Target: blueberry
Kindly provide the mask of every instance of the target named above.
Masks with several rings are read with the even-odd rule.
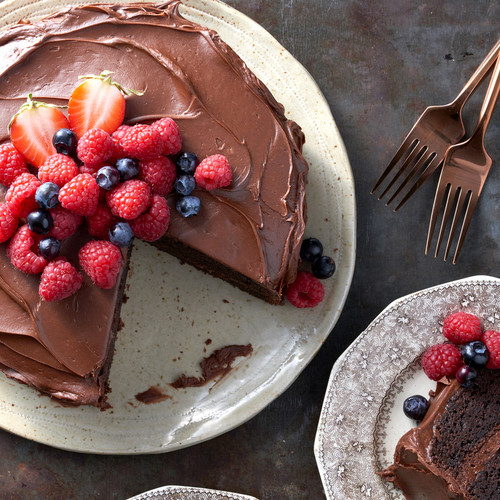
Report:
[[[58,196],[60,189],[58,185],[52,182],[45,182],[38,187],[35,194],[35,200],[40,208],[47,210],[54,208],[59,204]]]
[[[424,397],[420,395],[409,396],[404,402],[403,405],[403,410],[406,416],[417,421],[421,421],[425,416],[429,407],[429,401]]]
[[[176,164],[180,170],[184,173],[192,175],[195,172],[196,168],[199,164],[199,160],[197,156],[193,153],[189,152],[185,152],[180,155],[177,160]]]
[[[109,166],[104,166],[97,171],[96,181],[99,186],[100,187],[106,190],[110,190],[117,185],[120,181],[120,173],[117,168]]]
[[[477,376],[477,371],[472,366],[463,365],[457,370],[456,374],[456,378],[462,387],[468,388],[472,388],[476,387],[475,380]]]
[[[183,175],[178,176],[174,183],[174,188],[176,192],[180,194],[185,196],[190,195],[196,186],[196,181],[194,177],[186,174],[181,174]]]
[[[53,225],[53,220],[51,214],[47,211],[39,209],[41,210],[36,210],[30,213],[27,218],[27,223],[30,230],[31,231],[37,234],[45,234],[50,231]]]
[[[109,233],[109,239],[111,243],[121,248],[129,246],[134,238],[134,234],[129,223],[123,222],[119,222],[110,228]]]
[[[182,216],[186,218],[191,217],[197,215],[201,207],[201,202],[199,198],[195,196],[185,196],[178,200],[176,205],[176,209]]]
[[[461,349],[462,356],[465,364],[472,367],[476,368],[480,368],[485,367],[489,359],[489,354],[488,350],[486,346],[483,342],[479,341],[474,341],[463,345]]]
[[[314,238],[310,238],[303,240],[300,252],[300,256],[303,261],[309,262],[313,262],[317,258],[322,256],[323,251],[323,247],[321,243],[318,239]]]
[[[52,139],[52,142],[58,153],[68,155],[72,155],[76,151],[77,143],[77,138],[76,133],[69,129],[63,128],[56,131]]]
[[[331,277],[334,273],[336,268],[335,263],[331,257],[327,256],[322,256],[317,258],[313,261],[311,269],[313,275],[317,278],[321,279],[325,279]]]
[[[138,162],[133,159],[129,158],[122,158],[117,160],[115,164],[116,169],[119,171],[120,175],[122,181],[128,180],[136,176],[139,172],[139,166]]]
[[[59,240],[51,237],[40,240],[39,245],[39,254],[48,260],[51,260],[59,256],[60,248],[61,244]]]

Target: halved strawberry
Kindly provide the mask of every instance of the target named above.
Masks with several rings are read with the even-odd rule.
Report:
[[[10,124],[10,134],[12,143],[28,162],[37,167],[43,164],[48,157],[57,153],[55,148],[52,143],[52,139],[55,132],[62,128],[69,128],[69,121],[58,106],[32,100],[32,94],[28,95],[27,102],[23,104],[19,110],[14,116]]]
[[[68,112],[71,128],[79,138],[87,131],[94,128],[100,128],[111,134],[123,123],[125,112],[125,95],[141,93],[132,90],[126,89],[111,79],[111,72],[105,71],[99,75],[90,75],[82,77],[84,81],[76,87],[70,97],[68,105]]]

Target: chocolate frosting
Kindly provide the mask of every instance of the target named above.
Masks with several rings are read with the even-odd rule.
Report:
[[[408,500],[439,500],[462,499],[470,498],[468,492],[469,485],[473,482],[483,467],[491,461],[500,451],[500,430],[498,426],[487,433],[487,437],[477,450],[461,463],[460,472],[453,474],[436,461],[433,448],[436,438],[445,439],[439,432],[439,422],[445,411],[455,411],[446,407],[451,399],[460,391],[471,391],[462,387],[456,380],[443,379],[437,383],[436,391],[431,392],[431,404],[422,422],[402,436],[397,445],[394,456],[394,463],[386,469],[380,473],[381,477],[394,483],[404,494]],[[464,432],[464,439],[468,439],[466,435],[471,432],[471,422],[462,421],[457,423],[456,433],[451,431],[460,440],[460,432]],[[467,404],[480,404],[472,398]]]
[[[80,75],[113,71],[115,79],[125,87],[143,91],[144,96],[127,96],[126,123],[151,122],[166,115],[174,118],[180,127],[184,151],[193,151],[201,158],[218,153],[227,156],[233,170],[233,181],[230,187],[211,191],[196,190],[203,204],[198,216],[186,220],[175,212],[175,195],[168,196],[171,213],[169,236],[276,292],[280,296],[285,286],[295,278],[305,221],[305,188],[307,165],[301,153],[304,137],[299,127],[285,118],[282,107],[235,53],[215,32],[186,20],[178,13],[179,1],[155,5],[144,3],[115,5],[109,4],[70,7],[34,23],[25,20],[0,34],[0,142],[8,142],[8,122],[30,92],[36,100],[65,105]],[[103,394],[96,381],[108,356],[116,301],[121,299],[118,289],[103,291],[87,282],[76,296],[57,303],[43,303],[37,296],[38,278],[20,273],[11,266],[3,244],[0,250],[0,361],[7,374],[62,399],[95,404]]]

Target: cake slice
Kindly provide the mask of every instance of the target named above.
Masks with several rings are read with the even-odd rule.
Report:
[[[462,388],[456,380],[444,383],[438,382],[436,391],[432,396],[430,407],[421,423],[401,437],[396,448],[393,464],[380,473],[383,478],[394,483],[403,493],[406,499],[417,500],[441,500],[448,499],[491,500],[500,498],[500,369],[483,369],[478,372],[475,388]]]
[[[69,7],[36,22],[24,21],[0,33],[0,143],[9,142],[8,124],[29,93],[37,100],[65,106],[80,75],[93,74],[109,71],[125,87],[142,91],[144,95],[127,97],[125,124],[149,123],[166,116],[173,118],[179,126],[185,152],[194,152],[200,159],[215,154],[225,155],[232,168],[232,185],[211,191],[196,189],[195,194],[201,199],[202,209],[196,217],[184,218],[176,210],[177,195],[169,194],[170,225],[166,236],[156,243],[158,247],[273,304],[282,303],[285,289],[296,277],[305,222],[305,186],[308,167],[301,153],[304,137],[299,127],[285,117],[283,108],[236,54],[215,32],[184,19],[179,13],[179,1],[160,3],[105,4]],[[76,295],[58,302],[45,303],[37,295],[39,278],[23,274],[12,267],[2,243],[0,247],[0,367],[8,376],[29,384],[59,400],[75,404],[106,405],[107,377],[112,356],[128,262],[127,255],[117,283],[113,290],[100,290],[87,280]],[[87,238],[83,230],[64,245],[62,253],[70,259]]]

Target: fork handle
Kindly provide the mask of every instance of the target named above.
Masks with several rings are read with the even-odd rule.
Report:
[[[487,89],[483,103],[481,108],[477,125],[472,135],[479,135],[483,139],[497,101],[500,93],[500,57],[497,57],[497,59],[493,73]]]
[[[478,85],[485,77],[493,65],[500,52],[500,38],[479,66],[456,98],[455,99],[452,104],[456,105],[460,111],[461,110],[472,94]]]

